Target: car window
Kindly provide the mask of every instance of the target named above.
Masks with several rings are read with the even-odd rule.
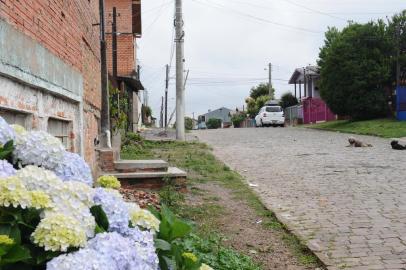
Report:
[[[272,106],[270,107],[266,107],[266,111],[269,112],[281,112],[282,110],[280,106]]]

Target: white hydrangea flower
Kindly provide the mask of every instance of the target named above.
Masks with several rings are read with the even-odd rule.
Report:
[[[73,253],[65,254],[59,256],[53,259],[47,263],[47,270],[117,270],[114,266],[115,262],[108,256],[104,256],[96,251],[92,249],[85,248]]]
[[[129,211],[130,219],[132,223],[133,226],[138,226],[144,229],[150,230],[153,234],[154,233],[159,231],[160,222],[150,211],[143,209],[140,208],[137,204],[133,203],[127,203]]]
[[[2,177],[6,177],[10,176],[15,175],[16,171],[12,165],[5,160],[0,160],[0,178]]]
[[[80,225],[79,221],[72,217],[61,214],[53,214],[55,215],[50,215],[41,220],[32,235],[33,242],[47,251],[61,251],[66,252],[69,247],[84,247],[86,243],[86,235],[83,229]]]
[[[64,148],[62,144],[58,139],[43,131],[32,131],[21,137],[21,141],[17,143],[15,148],[14,155],[16,159],[21,161],[22,165],[28,165],[32,164],[34,165],[41,166],[47,169],[53,169],[59,164],[63,163],[63,157],[65,152]]]
[[[58,212],[73,217],[79,221],[86,233],[87,237],[93,237],[96,224],[94,218],[91,214],[89,209],[93,204],[94,189],[80,182],[64,182],[60,179],[52,172],[43,168],[30,165],[25,167],[22,169],[17,171],[17,176],[29,190],[42,190],[51,198],[54,208],[44,212],[44,216]]]
[[[16,135],[20,135],[20,136],[28,134],[27,133],[27,132],[25,128],[20,125],[16,124],[13,124],[9,126],[14,130],[14,131]]]
[[[11,126],[0,116],[0,145],[4,145],[6,143],[11,140],[15,140],[15,133]]]

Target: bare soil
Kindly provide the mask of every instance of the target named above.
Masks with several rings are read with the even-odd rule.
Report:
[[[271,269],[290,270],[315,269],[302,266],[282,238],[283,233],[269,228],[265,228],[261,220],[255,212],[256,211],[245,202],[233,196],[232,192],[219,184],[211,182],[212,183],[203,183],[195,184],[194,188],[200,189],[200,196],[192,193],[188,194],[186,200],[189,205],[194,206],[198,206],[204,203],[204,195],[208,195],[213,198],[213,202],[223,208],[224,212],[215,219],[220,233],[226,237],[224,244],[228,245],[236,250],[253,258],[257,263],[261,264],[263,269]]]

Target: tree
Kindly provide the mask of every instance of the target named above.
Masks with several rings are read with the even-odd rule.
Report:
[[[369,119],[384,116],[387,109],[387,102],[384,89],[385,85],[390,84],[391,70],[390,56],[391,52],[391,42],[387,35],[385,24],[381,21],[364,24],[351,23],[340,32],[334,28],[327,30],[325,44],[320,51],[318,64],[320,68],[320,92],[322,97],[333,112],[340,115],[348,115],[355,120]]]
[[[242,122],[246,119],[246,114],[243,112],[238,112],[233,115],[232,114],[231,120],[233,124],[233,125],[235,128],[239,128],[240,127]]]
[[[185,117],[185,122],[184,120],[185,124],[185,129],[188,130],[192,130],[193,128],[193,119],[189,117]]]
[[[247,112],[250,117],[253,118],[257,115],[260,109],[264,106],[266,102],[270,100],[270,97],[267,95],[262,95],[264,96],[260,96],[256,99],[254,99],[250,97],[246,99],[247,107]]]
[[[288,92],[281,96],[280,106],[284,109],[298,104],[298,100],[292,93]]]
[[[255,100],[259,97],[262,96],[269,96],[269,83],[260,83],[260,84],[256,86],[251,88],[250,93],[250,97]],[[272,88],[271,95],[270,99],[274,99],[275,88]]]

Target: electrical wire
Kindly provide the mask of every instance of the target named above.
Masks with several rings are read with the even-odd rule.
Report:
[[[313,30],[305,28],[293,26],[291,25],[280,23],[263,18],[247,13],[232,9],[220,4],[214,3],[208,0],[204,0],[207,2],[203,2],[199,0],[192,0],[195,2],[205,6],[213,7],[218,9],[227,11],[254,20],[274,25],[285,28],[308,33],[317,34],[323,33],[325,32]]]

